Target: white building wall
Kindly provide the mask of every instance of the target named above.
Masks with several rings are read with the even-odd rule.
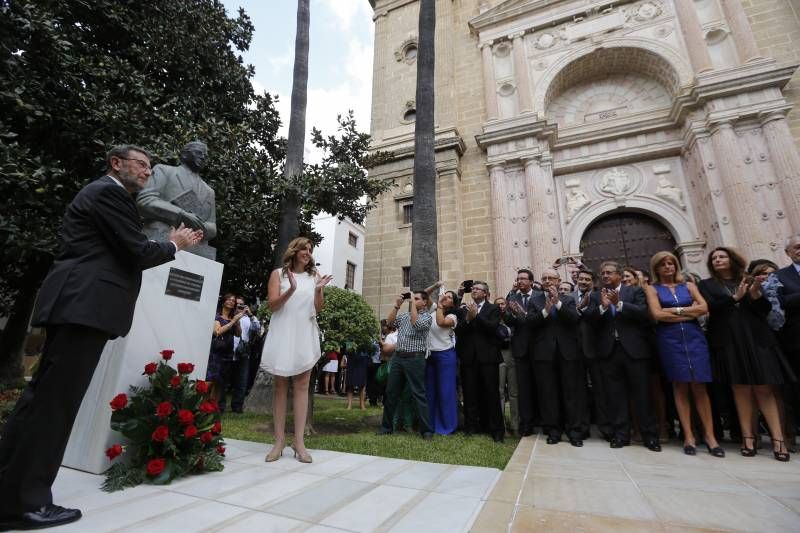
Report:
[[[313,230],[324,237],[314,251],[314,258],[318,264],[318,269],[321,273],[334,275],[332,285],[344,288],[347,280],[347,262],[355,264],[355,274],[354,283],[351,289],[360,294],[363,286],[364,246],[365,230],[363,226],[352,222],[348,219],[340,220],[335,216],[320,212],[313,220]],[[356,246],[352,246],[349,241],[349,236],[352,232],[357,238]]]

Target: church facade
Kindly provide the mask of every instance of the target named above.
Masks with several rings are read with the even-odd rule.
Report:
[[[451,289],[464,279],[486,279],[495,295],[506,295],[519,268],[530,268],[538,278],[544,268],[563,258],[576,257],[594,269],[605,258],[646,269],[654,251],[673,249],[686,269],[706,276],[705,257],[717,245],[735,246],[749,258],[768,258],[784,264],[783,239],[800,230],[800,111],[792,110],[800,99],[800,22],[790,0],[438,0],[437,5],[436,70],[436,141],[439,262],[441,277]],[[375,31],[372,124],[373,148],[392,152],[392,160],[371,170],[371,177],[394,183],[365,223],[364,295],[383,317],[408,281],[413,207],[413,148],[418,0],[373,0]]]

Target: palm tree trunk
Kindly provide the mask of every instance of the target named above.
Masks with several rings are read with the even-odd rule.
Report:
[[[435,0],[420,0],[419,23],[419,37],[417,63],[415,141],[413,213],[410,282],[412,290],[421,290],[438,280],[439,274],[437,236],[436,193],[436,178],[434,140],[434,97],[435,29],[436,21]]]
[[[297,22],[291,103],[291,110],[284,177],[290,185],[295,177],[302,173],[305,136],[307,96],[310,16],[309,0],[297,0]],[[277,242],[273,251],[273,268],[279,267],[281,258],[289,242],[299,234],[299,202],[296,192],[291,186],[282,205],[282,213],[279,225]]]

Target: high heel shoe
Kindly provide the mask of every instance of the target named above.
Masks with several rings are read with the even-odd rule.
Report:
[[[265,462],[273,462],[278,460],[282,455],[284,447],[282,442],[279,447],[277,441],[268,453],[265,458]]]
[[[304,463],[312,463],[312,458],[310,454],[306,451],[300,452],[296,449],[294,443],[290,446],[294,452],[294,456],[299,462]]]
[[[683,450],[684,454],[692,456],[696,455],[696,449],[695,445],[689,444],[685,444],[683,448]]]
[[[773,454],[775,459],[782,462],[788,462],[790,459],[790,454],[786,448],[783,440],[772,439],[773,447]],[[774,446],[775,442],[779,444],[779,450],[774,450]]]
[[[740,451],[741,455],[745,457],[754,457],[757,453],[755,446],[755,437],[742,437],[743,442]],[[753,441],[753,448],[747,447],[747,440]]]
[[[716,447],[712,448],[710,446],[706,441],[705,447],[706,446],[708,453],[715,457],[722,458],[726,457],[725,456],[725,451],[721,446],[717,445]]]

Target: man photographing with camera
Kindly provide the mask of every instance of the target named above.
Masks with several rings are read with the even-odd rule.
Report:
[[[397,342],[387,382],[384,404],[384,409],[381,427],[378,432],[379,435],[392,434],[394,414],[405,385],[408,381],[419,422],[419,431],[424,439],[432,439],[432,433],[425,391],[425,357],[427,345],[427,336],[433,320],[429,310],[430,302],[428,294],[424,291],[418,291],[414,293],[406,293],[399,295],[387,319],[388,326],[394,324],[397,329]],[[397,315],[403,304],[408,299],[408,313]]]

